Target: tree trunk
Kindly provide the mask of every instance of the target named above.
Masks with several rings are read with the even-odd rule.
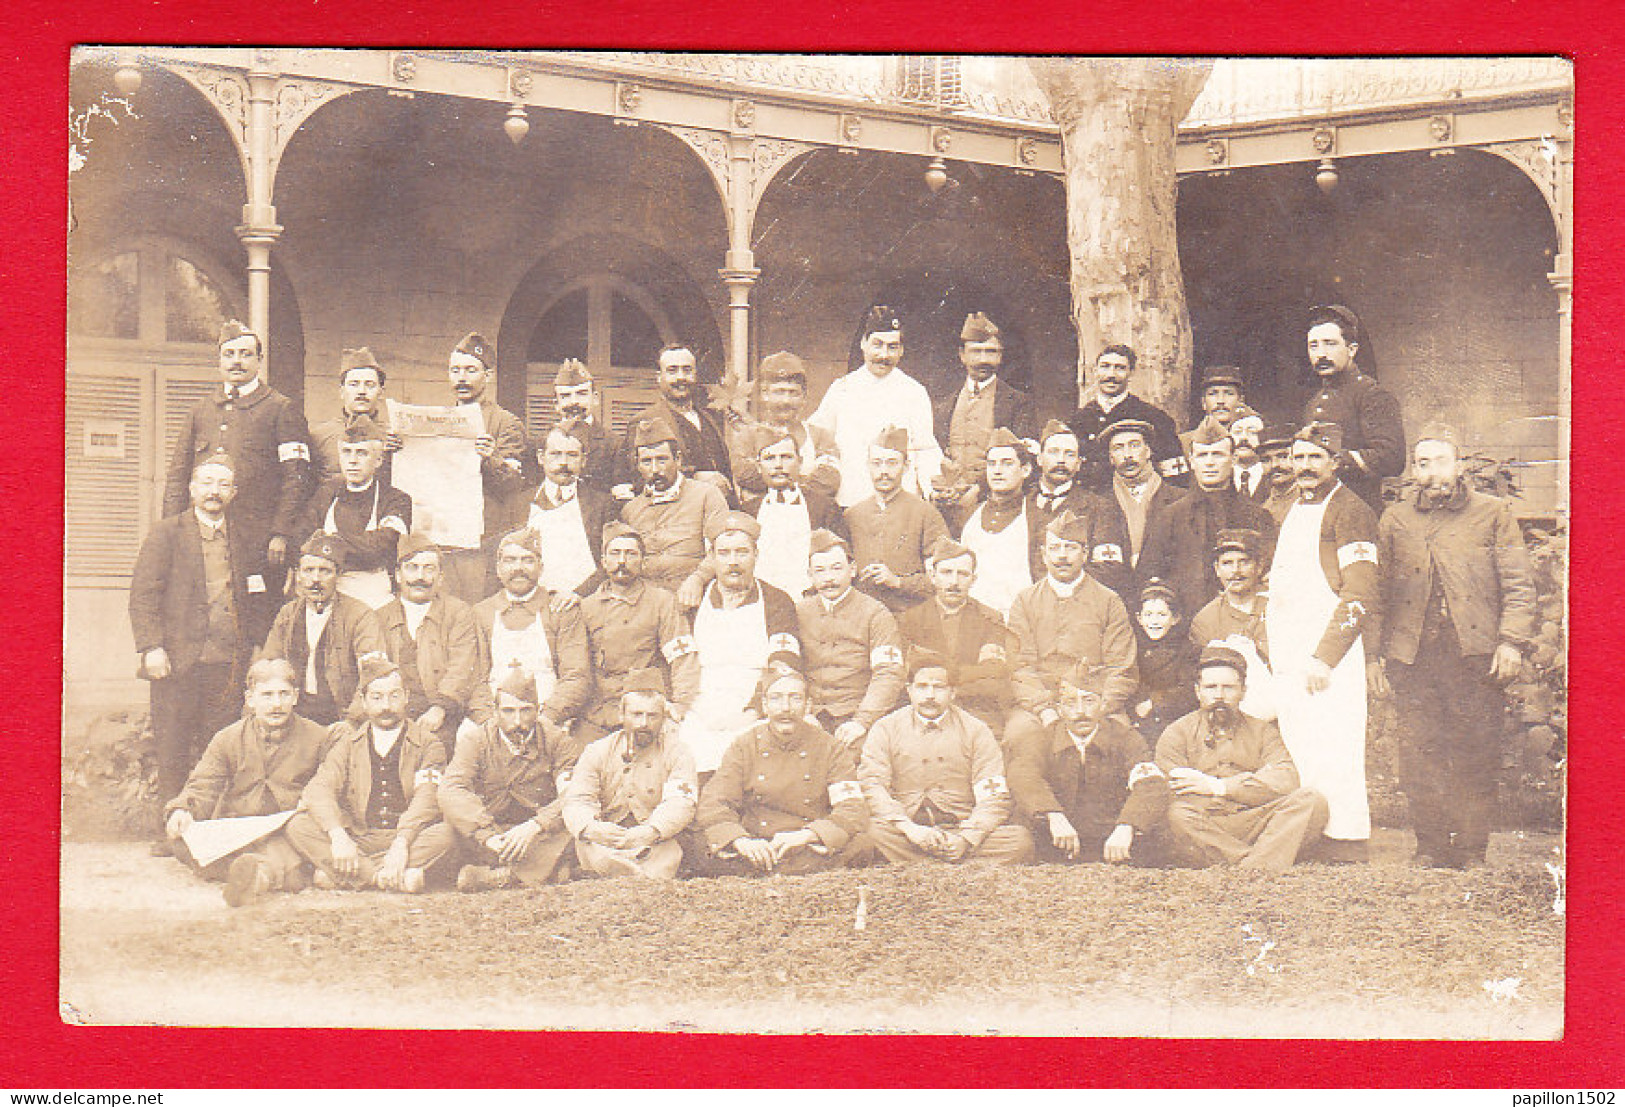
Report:
[[[1135,392],[1172,413],[1183,413],[1190,385],[1192,341],[1176,238],[1177,177],[1175,167],[1176,128],[1208,78],[1212,62],[1171,59],[1103,58],[1036,58],[1028,62],[1052,106],[1063,142],[1072,307],[1079,345],[1078,382],[1080,397],[1091,393],[1093,361],[1107,344],[1128,344],[1138,353]]]

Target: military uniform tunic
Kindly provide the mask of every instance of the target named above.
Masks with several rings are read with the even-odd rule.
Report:
[[[895,617],[878,601],[851,588],[831,605],[818,594],[797,603],[797,614],[813,712],[825,711],[837,719],[850,718],[866,728],[896,705],[902,694],[904,676],[901,640]]]
[[[798,720],[793,734],[782,739],[765,720],[740,733],[724,754],[721,764],[703,791],[697,822],[712,850],[722,849],[741,837],[771,839],[775,834],[811,828],[826,851],[837,852],[864,829],[869,814],[857,778],[857,761],[854,749],[842,746],[819,728]]]

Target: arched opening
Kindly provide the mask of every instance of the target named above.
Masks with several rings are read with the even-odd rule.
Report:
[[[522,384],[523,395],[504,394],[504,403],[524,414],[529,432],[542,437],[553,420],[552,384],[559,365],[568,357],[584,361],[597,382],[601,408],[598,418],[615,432],[622,429],[655,400],[654,369],[659,349],[668,342],[693,342],[704,382],[719,380],[724,363],[721,333],[703,293],[660,249],[623,235],[594,235],[548,251],[548,257],[533,268],[510,299],[499,337],[500,381]]]

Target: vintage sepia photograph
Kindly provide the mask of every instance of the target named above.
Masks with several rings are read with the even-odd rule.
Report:
[[[60,1007],[67,1024],[1247,1038],[1550,1040],[1564,1035],[1573,69],[1565,58],[838,55],[83,45],[69,68]]]

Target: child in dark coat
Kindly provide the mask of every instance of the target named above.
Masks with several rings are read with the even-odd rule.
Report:
[[[1136,612],[1137,664],[1140,682],[1129,708],[1130,720],[1153,749],[1165,726],[1198,708],[1194,689],[1198,651],[1188,634],[1178,628],[1183,621],[1175,594],[1170,587],[1153,577],[1141,591]]]

